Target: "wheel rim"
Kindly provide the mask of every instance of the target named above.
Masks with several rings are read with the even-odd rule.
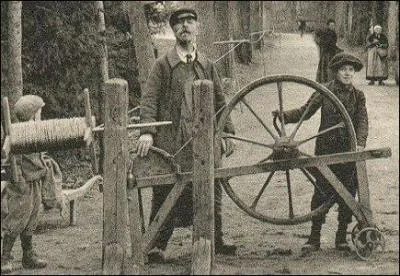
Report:
[[[219,120],[217,128],[217,137],[227,137],[223,132],[223,127],[226,123],[227,119],[238,104],[243,103],[263,126],[268,134],[273,138],[274,142],[272,154],[263,161],[271,159],[280,159],[276,155],[284,148],[290,152],[283,152],[285,159],[299,158],[298,146],[291,146],[290,142],[296,134],[304,120],[300,123],[290,135],[286,132],[284,124],[281,124],[280,133],[273,130],[267,126],[262,121],[257,114],[246,101],[245,97],[253,91],[265,85],[276,84],[278,89],[279,105],[279,113],[283,112],[283,96],[282,83],[296,83],[313,89],[323,96],[329,99],[338,110],[344,124],[344,128],[347,129],[350,139],[350,150],[355,151],[356,147],[355,132],[350,117],[339,99],[325,87],[315,82],[299,76],[283,75],[276,75],[262,78],[255,81],[240,90],[231,100],[224,109]],[[271,172],[268,178],[253,204],[247,204],[234,190],[228,181],[223,181],[223,187],[230,198],[234,201],[237,206],[251,216],[257,219],[279,225],[291,225],[309,221],[312,217],[320,215],[326,212],[335,203],[335,198],[332,196],[327,199],[324,204],[304,215],[294,215],[292,200],[291,185],[290,174],[291,170],[286,170],[286,182],[288,191],[289,211],[289,218],[284,218],[274,217],[267,215],[255,210],[254,203],[259,199],[271,180],[274,172]],[[246,141],[243,137],[228,136],[228,138],[233,138],[237,140]],[[264,144],[265,147],[272,146]],[[304,174],[306,173],[301,169]]]
[[[356,252],[359,258],[363,260],[368,260],[376,256],[375,252],[383,252],[385,249],[385,244],[386,246],[384,235],[376,228],[368,227],[363,229],[356,234],[353,242],[355,246]]]

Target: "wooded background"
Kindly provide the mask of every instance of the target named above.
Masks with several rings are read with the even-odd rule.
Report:
[[[345,43],[351,46],[363,46],[371,25],[380,24],[389,39],[391,62],[398,60],[398,43],[399,39],[398,20],[398,1],[200,1],[55,1],[1,1],[1,80],[2,96],[8,96],[11,107],[22,94],[35,94],[43,97],[46,104],[42,114],[44,118],[56,118],[82,116],[83,110],[83,88],[89,88],[95,115],[98,119],[101,112],[102,86],[106,78],[120,77],[127,80],[129,85],[130,107],[138,106],[140,93],[157,52],[154,47],[152,34],[163,31],[167,26],[167,20],[171,11],[182,5],[191,6],[197,9],[201,26],[198,42],[199,46],[213,61],[228,51],[229,45],[212,45],[217,41],[225,41],[231,39],[244,39],[257,40],[259,36],[250,34],[261,31],[286,32],[296,32],[298,27],[297,22],[301,19],[307,21],[309,32],[322,27],[329,18],[336,19],[338,37]],[[252,51],[262,46],[262,39],[257,44],[243,43],[236,50],[236,62],[252,63]],[[221,76],[230,76],[231,64],[228,56],[217,63]],[[101,16],[104,16],[103,25],[103,30]],[[163,9],[159,11],[160,4]]]

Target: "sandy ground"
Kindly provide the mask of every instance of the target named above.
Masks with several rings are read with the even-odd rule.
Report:
[[[342,253],[334,250],[334,238],[337,222],[337,209],[335,205],[328,214],[326,223],[323,228],[321,250],[311,255],[304,255],[300,252],[310,230],[310,222],[289,226],[281,226],[260,221],[247,215],[224,193],[223,198],[223,228],[226,239],[238,246],[238,256],[230,257],[217,255],[212,274],[369,274],[399,274],[399,114],[399,89],[391,78],[385,86],[368,86],[365,78],[365,69],[356,75],[356,86],[365,92],[370,123],[367,149],[390,147],[392,151],[392,158],[367,160],[367,167],[372,209],[376,223],[386,238],[386,250],[370,261],[359,261],[355,252]],[[67,227],[67,221],[61,219],[56,210],[43,214],[35,240],[35,244],[39,253],[49,261],[48,268],[41,270],[18,270],[13,274],[101,274],[102,224],[102,194],[94,187],[79,203],[77,226]],[[275,47],[264,48],[264,53],[256,50],[253,65],[237,67],[238,86],[241,87],[264,75],[287,74],[302,76],[311,79],[315,79],[318,57],[317,49],[310,36],[301,37],[297,34],[282,36],[273,42]],[[191,267],[191,229],[179,229],[175,231],[167,249],[167,264],[148,264],[141,273],[145,274],[189,274]],[[286,188],[283,176],[277,173],[265,193],[266,200],[260,200],[259,212],[274,216],[287,216],[288,210]],[[256,123],[247,110],[239,106],[232,114],[241,134],[259,141],[265,141],[269,139],[260,125]],[[295,212],[307,212],[312,190],[303,175],[294,172],[291,177],[293,187]],[[255,197],[267,175],[260,174],[231,180],[236,193],[247,200]],[[226,162],[227,166],[251,164],[266,157],[267,151],[237,143],[239,149]],[[248,98],[254,108],[270,124],[270,97],[274,98],[276,88],[267,88],[256,92]],[[284,102],[290,108],[303,103],[310,91],[302,87],[284,84]],[[317,117],[304,125],[299,132],[299,136],[316,133]],[[14,249],[15,263],[20,265],[21,251],[19,241]],[[145,190],[144,195],[147,218],[149,205],[149,191]],[[312,143],[305,146],[304,151],[312,153]],[[350,233],[356,220],[348,227]],[[133,272],[129,266],[127,273]]]

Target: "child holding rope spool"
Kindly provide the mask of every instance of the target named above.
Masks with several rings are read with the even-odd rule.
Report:
[[[23,267],[27,269],[45,268],[47,264],[44,260],[38,258],[35,253],[32,242],[33,231],[35,230],[41,202],[41,187],[43,178],[46,176],[47,169],[42,157],[42,153],[34,153],[15,155],[17,163],[17,181],[11,181],[7,188],[7,197],[8,213],[2,221],[2,230],[3,246],[1,260],[1,273],[9,273],[14,270],[11,252],[15,241],[18,235],[20,236],[21,244],[23,252],[22,263]],[[34,95],[23,95],[16,103],[14,109],[16,119],[21,122],[26,121],[36,121],[41,120],[41,112],[42,108],[45,104],[41,97]]]

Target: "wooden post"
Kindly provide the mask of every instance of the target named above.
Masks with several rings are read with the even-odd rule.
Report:
[[[69,217],[70,215],[70,221],[69,225],[71,226],[75,226],[77,222],[77,218],[76,214],[77,208],[77,200],[71,200],[69,203],[70,208],[70,212]]]
[[[148,257],[144,253],[144,249],[142,246],[143,230],[144,230],[142,222],[143,214],[140,207],[141,201],[141,196],[140,191],[137,186],[135,182],[134,176],[132,170],[128,174],[128,183],[127,187],[128,191],[128,199],[129,221],[131,242],[132,258],[133,263],[136,269],[137,274],[140,274],[141,269],[145,262],[145,257]]]
[[[367,173],[366,165],[366,161],[364,160],[362,161],[356,162],[356,166],[358,185],[358,192],[359,202],[362,206],[363,208],[364,214],[367,218],[367,221],[369,221],[373,223],[373,218],[370,201],[370,196],[368,180]],[[374,225],[369,225],[372,226]]]
[[[214,142],[213,109],[213,100],[214,95],[212,82],[208,80],[199,80],[194,82],[193,91],[194,103],[193,154],[194,161],[193,166],[193,206],[194,210],[193,231],[193,244],[192,267],[192,275],[210,275],[214,259],[214,230],[215,226],[214,219]]]
[[[124,272],[124,266],[128,251],[127,235],[128,231],[127,222],[128,218],[127,207],[127,166],[126,162],[128,154],[127,139],[127,134],[128,86],[127,81],[120,79],[109,79],[105,85],[105,115],[104,138],[104,174],[103,207],[104,211],[103,222],[103,272],[105,275],[114,274],[120,274]]]
[[[2,102],[4,111],[4,125],[5,137],[9,137],[10,143],[11,145],[11,134],[12,136],[11,129],[11,119],[10,108],[8,100],[8,97],[4,97]],[[16,159],[14,155],[10,150],[9,156],[12,180],[14,182],[18,182],[17,166]]]

